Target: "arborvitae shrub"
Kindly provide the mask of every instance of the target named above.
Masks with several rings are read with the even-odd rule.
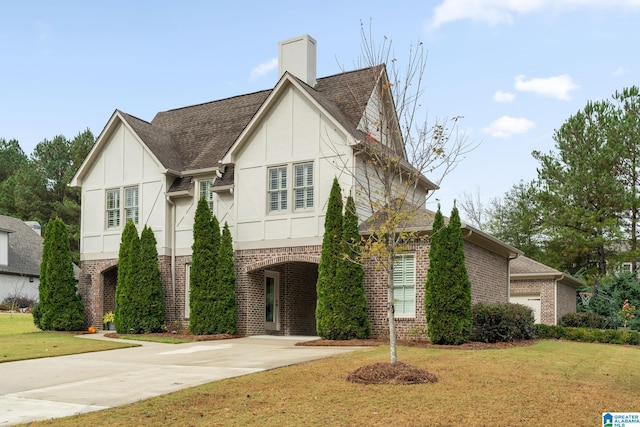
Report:
[[[227,223],[225,222],[218,250],[216,273],[216,302],[215,306],[216,332],[221,333],[234,334],[237,330],[237,310],[235,292],[236,279],[233,254],[232,237]]]
[[[139,283],[136,285],[139,289],[139,299],[136,304],[140,313],[140,318],[141,330],[146,333],[162,331],[165,319],[164,310],[164,296],[159,268],[157,248],[157,242],[151,227],[145,226],[141,234],[140,240],[139,275]]]
[[[472,307],[473,319],[473,324],[471,340],[491,343],[496,342],[506,342],[531,339],[535,337],[535,329],[533,312],[530,308],[520,304],[500,303],[492,304],[477,304]]]
[[[567,327],[588,328],[603,329],[610,327],[608,319],[604,316],[595,313],[585,312],[581,312],[579,313],[568,313],[562,316],[560,324],[563,326]]]

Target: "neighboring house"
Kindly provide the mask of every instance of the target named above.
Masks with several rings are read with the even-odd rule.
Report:
[[[511,261],[511,279],[510,302],[521,304],[531,307],[534,311],[535,322],[552,325],[559,324],[562,316],[568,313],[576,312],[577,298],[577,289],[585,284],[571,276],[526,257],[521,256]]]
[[[367,203],[355,190],[357,177],[362,177],[368,167],[357,147],[381,136],[367,124],[376,122],[370,116],[389,97],[386,70],[382,65],[315,79],[316,43],[310,36],[304,36],[279,43],[279,80],[273,89],[158,113],[150,123],[116,109],[71,183],[82,192],[81,241],[82,273],[79,284],[90,325],[102,326],[102,313],[114,310],[119,243],[125,222],[132,219],[140,230],[144,224],[152,228],[157,239],[168,321],[187,324],[190,312],[189,299],[192,228],[197,200],[203,195],[221,224],[228,223],[234,240],[239,333],[250,335],[267,333],[315,335],[316,286],[326,207],[333,178],[337,176],[345,196],[354,193],[360,221],[368,219]],[[482,233],[466,228],[466,252],[475,301],[509,301],[509,261],[518,251]],[[397,296],[402,307],[395,312],[403,321],[402,331],[424,324],[421,297],[428,261],[428,248],[422,243],[398,258]],[[366,266],[365,286],[375,335],[386,332],[386,282],[372,266]],[[424,176],[412,195],[424,203],[428,193],[438,188]],[[427,233],[431,224],[425,221],[418,226]],[[404,153],[401,141],[396,141],[398,153]],[[395,120],[395,110],[383,114]]]
[[[17,218],[0,215],[0,302],[9,297],[19,296],[29,298],[37,302],[39,295],[38,289],[40,269],[42,254],[43,239],[40,234],[40,228],[38,223],[27,223]]]

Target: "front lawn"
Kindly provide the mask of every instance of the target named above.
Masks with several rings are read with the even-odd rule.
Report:
[[[362,385],[344,381],[347,374],[366,364],[388,361],[389,348],[385,346],[366,349],[331,358],[211,383],[121,407],[65,419],[42,422],[37,425],[66,426],[86,425],[101,426],[127,426],[134,425],[157,426],[175,425],[204,426],[220,425],[229,426],[259,425],[274,426],[294,425],[369,426],[490,425],[601,425],[601,413],[605,411],[629,412],[638,410],[637,386],[640,382],[640,348],[635,347],[550,340],[544,340],[530,346],[491,350],[432,349],[399,347],[399,361],[426,369],[440,377],[437,383],[405,386],[393,385]]]
[[[42,332],[34,326],[32,315],[28,313],[0,313],[0,363],[4,362],[91,352],[130,347],[136,345],[110,341],[102,341],[79,338],[70,333],[56,332]]]

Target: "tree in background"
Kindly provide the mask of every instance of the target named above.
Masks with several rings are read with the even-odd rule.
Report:
[[[158,261],[157,242],[154,233],[150,227],[145,226],[141,234],[140,241],[140,254],[137,269],[138,282],[133,285],[139,290],[136,303],[139,320],[139,327],[140,331],[146,333],[162,331],[165,320],[165,311],[164,296]]]
[[[43,297],[39,306],[40,325],[43,330],[71,331],[84,330],[84,307],[80,297],[77,292],[77,286],[70,254],[68,235],[65,223],[60,218],[49,221],[45,237],[45,249],[40,267],[45,270],[40,282],[43,291],[41,296]]]
[[[225,221],[217,256],[217,264],[215,277],[216,281],[216,302],[215,306],[216,328],[216,333],[223,333],[232,334],[236,333],[237,329],[236,291],[235,287],[236,281],[232,237],[227,223]]]
[[[364,287],[364,270],[361,262],[360,235],[358,229],[358,219],[355,204],[353,197],[349,196],[346,202],[342,225],[342,250],[336,256],[337,265],[334,282],[336,287],[336,298],[333,302],[335,321],[334,339],[341,339],[345,340],[356,338],[363,339],[368,337],[370,333],[370,323],[367,316],[367,302]]]
[[[341,291],[336,280],[336,273],[338,266],[338,257],[342,252],[342,228],[343,218],[342,213],[343,207],[341,191],[338,179],[334,178],[328,201],[324,227],[324,232],[321,255],[318,268],[316,322],[316,327],[318,335],[326,339],[339,339],[340,333],[337,328],[336,312],[335,303],[339,300]]]
[[[132,310],[133,291],[136,265],[131,263],[135,260],[135,255],[130,254],[139,246],[137,229],[133,221],[128,221],[121,236],[118,259],[118,267],[116,290],[116,304],[114,324],[117,331],[123,333],[128,333],[134,322]]]
[[[80,190],[67,185],[94,144],[95,138],[89,130],[85,130],[70,141],[60,135],[50,140],[45,139],[36,146],[28,160],[17,141],[0,139],[0,213],[22,219],[38,221],[44,230],[49,220],[59,216],[64,221],[68,230],[73,261],[77,263],[79,258],[80,202]]]
[[[207,201],[203,196],[198,202],[195,214],[193,232],[192,259],[190,274],[190,311],[189,328],[193,334],[200,335],[216,333],[214,313],[215,305],[215,288],[216,258],[218,250],[216,244],[219,240],[219,228],[215,230],[211,212]]]

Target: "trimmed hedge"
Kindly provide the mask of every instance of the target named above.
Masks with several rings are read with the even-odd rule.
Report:
[[[560,325],[567,327],[583,328],[604,329],[610,327],[608,319],[606,317],[596,313],[584,312],[577,313],[568,313],[561,317]]]
[[[538,338],[545,339],[564,339],[574,341],[634,345],[640,345],[640,332],[630,330],[596,329],[567,327],[552,325],[536,324],[536,334]]]
[[[504,303],[484,304],[480,303],[472,306],[473,324],[471,340],[475,341],[492,343],[497,342],[506,342],[520,340],[525,340],[535,338],[536,334],[533,312],[531,308],[518,304]]]

